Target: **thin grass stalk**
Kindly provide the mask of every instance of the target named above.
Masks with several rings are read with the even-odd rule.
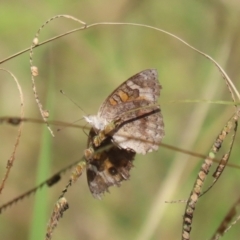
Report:
[[[43,187],[42,191],[36,194],[35,199],[34,207],[31,224],[29,238],[31,240],[40,240],[44,239],[44,233],[46,228],[46,224],[48,219],[49,210],[50,211],[48,203],[48,195],[47,188]],[[40,151],[38,162],[37,170],[36,185],[43,181],[43,180],[50,172],[52,158],[51,153],[52,137],[49,133],[48,129],[43,125],[44,129],[40,145],[41,150]],[[53,109],[54,104],[53,102],[54,96],[53,98],[54,73],[51,67],[50,75],[48,73],[49,78],[47,82],[48,82],[46,89],[48,89],[46,96],[46,103],[47,109]]]
[[[168,208],[165,204],[161,204],[161,202],[172,197],[178,188],[180,182],[188,163],[186,157],[180,153],[176,154],[176,155],[172,165],[167,175],[164,182],[160,185],[158,193],[157,193],[154,201],[146,219],[141,228],[136,238],[137,240],[141,240],[150,239],[153,235],[160,223],[164,215]],[[193,110],[192,115],[189,116],[189,122],[187,123],[188,129],[187,133],[183,134],[179,141],[179,147],[191,149],[193,148],[195,142],[199,132],[194,129],[201,129],[204,123],[204,121],[208,113],[210,106],[209,104],[202,104]],[[199,98],[204,99],[207,95],[208,99],[212,99],[217,94],[221,91],[220,87],[218,88],[215,87],[218,82],[218,73],[215,72],[215,68],[212,68],[212,72],[208,76],[209,81],[206,81],[206,84]],[[223,63],[227,62],[229,55],[229,45],[224,45],[220,50],[217,59],[221,59]]]
[[[216,155],[221,147],[223,142],[226,138],[226,137],[235,125],[234,124],[231,119],[230,119],[217,137],[210,151],[209,152],[209,158],[204,159],[204,163],[203,163],[195,181],[194,185],[187,202],[183,219],[182,236],[182,240],[189,240],[190,238],[190,234],[192,227],[192,223],[195,210],[196,206],[197,203],[202,191],[203,185],[207,177],[213,161],[210,158],[215,158]]]

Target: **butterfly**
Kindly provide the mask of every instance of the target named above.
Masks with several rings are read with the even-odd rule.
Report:
[[[158,149],[160,143],[165,134],[163,118],[160,107],[157,102],[160,95],[161,85],[159,84],[157,71],[154,69],[147,69],[134,75],[124,82],[107,97],[100,107],[97,115],[93,115],[85,116],[86,121],[92,126],[89,135],[87,147],[85,151],[85,157],[87,165],[87,179],[90,191],[95,198],[99,198],[112,186],[119,186],[123,180],[128,180],[130,176],[130,171],[133,166],[133,161],[136,153],[144,154]]]

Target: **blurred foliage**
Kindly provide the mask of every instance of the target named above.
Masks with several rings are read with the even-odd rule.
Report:
[[[50,112],[51,119],[72,122],[81,118],[85,114],[58,91],[61,89],[84,109],[87,114],[95,114],[101,102],[122,82],[139,71],[149,68],[158,68],[160,82],[163,87],[160,100],[166,128],[166,136],[162,142],[200,153],[206,154],[221,129],[234,111],[233,106],[202,103],[169,103],[174,100],[193,99],[223,100],[231,101],[230,94],[218,70],[207,60],[178,41],[164,34],[152,30],[130,26],[100,26],[72,34],[35,49],[34,54],[34,63],[39,69],[40,74],[37,78],[37,86],[43,105],[47,102],[46,96],[51,94],[52,106]],[[88,23],[109,21],[114,22],[134,22],[155,26],[173,33],[214,58],[219,62],[239,89],[240,35],[239,16],[240,4],[237,0],[219,1],[135,1],[111,1],[107,0],[97,1],[17,1],[10,0],[1,3],[0,14],[0,55],[1,60],[30,46],[33,38],[38,29],[46,20],[55,15],[64,13],[80,19]],[[180,177],[173,183],[167,185],[167,189],[174,189],[174,195],[165,195],[156,205],[164,207],[163,214],[159,216],[156,208],[157,229],[146,239],[179,239],[181,234],[182,216],[185,204],[167,204],[163,201],[187,198],[201,163],[200,159],[160,148],[158,152],[136,157],[135,166],[131,173],[131,180],[125,183],[119,188],[114,188],[100,201],[93,199],[88,189],[85,174],[77,183],[73,185],[66,196],[71,205],[54,234],[53,239],[115,239],[139,239],[151,211],[171,172],[175,163],[184,164],[184,169],[179,171]],[[210,237],[232,204],[239,196],[239,170],[228,167],[217,184],[207,195],[200,199],[194,218],[192,234],[193,239],[206,239]],[[2,204],[32,187],[36,184],[37,162],[43,148],[41,138],[45,126],[31,123],[25,123],[21,141],[16,156],[16,160],[0,200]],[[51,168],[49,172],[54,173],[71,162],[80,159],[86,146],[87,136],[82,130],[71,128],[62,128],[51,141]],[[38,218],[33,213],[34,197],[30,197],[0,215],[1,239],[29,239],[33,218]],[[1,65],[15,74],[23,88],[26,107],[24,116],[41,119],[33,94],[29,66],[29,54],[25,53]],[[1,72],[0,93],[0,116],[19,116],[19,96],[14,83],[6,73]],[[1,151],[0,174],[4,173],[7,160],[10,156],[17,129],[5,124],[0,127]],[[46,26],[40,36],[39,42],[80,26],[69,19],[57,19]],[[68,179],[69,171],[58,185],[39,194],[40,198],[48,203],[47,211],[49,216],[52,208]],[[239,137],[238,134],[230,161],[237,164],[239,156]],[[237,239],[240,233],[238,227],[234,227],[223,239]],[[197,135],[190,144],[189,134]],[[193,124],[202,118],[201,124],[197,127]],[[201,107],[208,108],[202,117]],[[49,89],[50,78],[53,86]]]

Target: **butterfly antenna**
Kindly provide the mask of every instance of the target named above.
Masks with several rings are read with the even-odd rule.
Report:
[[[67,98],[76,106],[86,115],[87,115],[85,111],[71,98],[67,95],[66,94],[63,90],[60,90],[61,93]]]
[[[60,90],[60,94],[61,93],[67,98],[76,106],[86,115],[87,115],[85,111],[71,98],[67,95],[66,94],[63,90]],[[74,124],[83,119],[84,118],[82,118],[77,120],[73,122],[71,123]],[[58,128],[57,131],[60,131],[66,127],[62,127],[64,128]]]
[[[61,93],[66,97],[80,109],[84,114],[84,115],[88,115],[87,114],[75,101],[68,96],[67,96],[63,90],[60,90]],[[84,118],[82,118],[78,120],[71,123],[75,123],[83,119]],[[86,136],[88,136],[88,135],[85,131],[84,129],[83,131]],[[57,129],[57,131],[59,131],[63,129],[62,127],[61,129]],[[87,124],[84,126],[85,127]]]
[[[72,124],[74,124],[82,120],[84,118],[80,118],[82,119],[79,119],[70,123],[68,126],[65,126],[61,128],[58,128],[57,131],[60,131],[66,128],[67,127],[68,127]],[[85,124],[84,128],[86,126]]]

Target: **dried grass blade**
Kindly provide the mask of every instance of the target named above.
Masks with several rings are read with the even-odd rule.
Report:
[[[9,159],[8,158],[6,169],[7,169],[5,173],[2,181],[0,185],[0,194],[1,194],[4,188],[5,183],[10,173],[10,171],[13,165],[15,158],[16,151],[19,144],[19,143],[21,136],[23,124],[22,123],[19,125],[17,137],[15,142],[14,145],[12,153]],[[21,86],[18,81],[16,77],[9,71],[4,69],[0,69],[1,70],[6,72],[10,74],[14,80],[17,86],[18,92],[19,90],[20,104],[20,115],[22,119],[24,116],[24,102],[23,93],[21,87]]]
[[[192,226],[193,215],[195,210],[196,205],[200,196],[202,188],[210,169],[212,164],[212,158],[215,158],[216,154],[219,150],[221,147],[223,142],[228,134],[231,130],[233,126],[232,122],[228,121],[216,139],[208,155],[209,157],[205,159],[198,174],[197,178],[195,182],[192,190],[188,199],[183,218],[182,236],[182,240],[189,240],[190,238],[190,234]]]
[[[233,128],[233,132],[232,138],[230,144],[228,152],[222,156],[221,161],[220,161],[218,166],[217,166],[216,170],[213,175],[214,178],[213,183],[199,196],[202,196],[210,190],[215,184],[223,172],[228,163],[229,158],[231,154],[232,148],[235,141],[235,137],[237,132],[238,122],[238,116],[236,115],[234,115],[228,122],[226,126],[228,127],[228,132],[232,131],[230,130]]]
[[[211,240],[217,240],[227,232],[232,226],[236,224],[236,223],[240,218],[240,216],[237,217],[235,221],[233,221],[230,225],[230,223],[235,216],[237,212],[237,207],[239,207],[240,205],[240,197],[233,205],[229,211],[226,215],[222,222],[220,224],[216,231],[212,237]]]
[[[69,208],[69,206],[65,197],[64,196],[71,185],[77,181],[77,180],[82,174],[86,167],[86,162],[85,160],[81,160],[77,165],[73,172],[69,181],[65,188],[63,189],[62,193],[59,198],[55,205],[48,224],[46,236],[45,240],[49,240],[53,237],[52,236],[54,230],[57,226],[61,217],[63,217],[63,213]]]

